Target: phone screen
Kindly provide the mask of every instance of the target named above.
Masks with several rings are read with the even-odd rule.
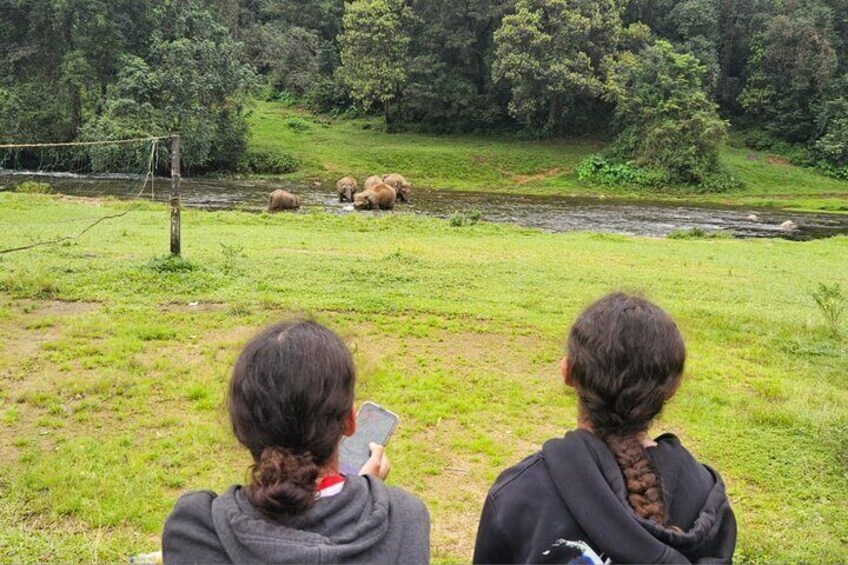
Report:
[[[385,446],[398,424],[398,417],[393,413],[371,402],[365,402],[360,409],[356,417],[356,432],[351,436],[343,438],[340,447],[340,471],[345,474],[357,474],[370,457],[369,443],[373,442]]]

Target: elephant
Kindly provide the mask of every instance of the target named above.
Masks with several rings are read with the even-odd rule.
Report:
[[[379,176],[375,175],[367,178],[363,186],[363,189],[366,190],[380,184],[383,184],[383,179]]]
[[[400,174],[393,173],[388,175],[383,176],[383,182],[394,188],[396,191],[398,200],[404,202],[408,202],[412,192],[412,185]]]
[[[396,191],[389,185],[381,183],[356,194],[354,198],[354,208],[358,210],[374,210],[378,209],[385,210],[389,210],[393,208],[395,204],[397,195]]]
[[[355,178],[349,177],[344,177],[337,182],[336,187],[339,197],[339,202],[353,202],[354,196],[358,190],[358,184]]]
[[[274,212],[283,210],[296,209],[300,207],[300,199],[296,196],[286,191],[278,189],[273,192],[269,195],[269,199],[268,212]]]

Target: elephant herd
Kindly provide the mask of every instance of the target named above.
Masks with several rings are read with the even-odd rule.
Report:
[[[400,174],[392,173],[381,177],[375,175],[366,179],[361,192],[356,178],[350,177],[344,177],[337,182],[336,187],[340,202],[352,202],[355,209],[360,210],[391,210],[397,201],[408,203],[412,192],[412,185]],[[276,190],[270,194],[268,208],[269,212],[296,209],[300,207],[300,199],[295,195],[283,190]]]

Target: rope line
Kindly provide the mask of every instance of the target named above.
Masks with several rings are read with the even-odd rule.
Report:
[[[151,137],[127,139],[108,141],[74,142],[58,143],[15,144],[8,144],[0,145],[0,149],[15,149],[35,147],[59,147],[82,146],[95,146],[119,144],[124,144],[147,141],[150,142],[156,142],[171,138],[166,136],[164,137]]]

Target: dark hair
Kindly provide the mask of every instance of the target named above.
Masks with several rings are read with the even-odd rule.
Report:
[[[250,341],[242,351],[234,367],[229,392],[229,413],[235,437],[251,452],[255,462],[251,469],[251,482],[245,489],[246,496],[256,509],[270,517],[303,513],[315,503],[315,484],[320,468],[334,455],[343,432],[345,418],[351,411],[354,399],[355,369],[351,355],[345,344],[335,333],[313,321],[294,320],[280,323],[266,329]]]
[[[674,321],[660,308],[644,299],[615,292],[588,306],[571,328],[567,349],[567,363],[570,377],[575,387],[584,417],[588,419],[595,434],[602,438],[613,454],[624,476],[628,502],[638,515],[666,527],[671,527],[660,474],[639,439],[640,434],[647,431],[651,423],[677,388],[683,373],[685,361],[685,346]]]

